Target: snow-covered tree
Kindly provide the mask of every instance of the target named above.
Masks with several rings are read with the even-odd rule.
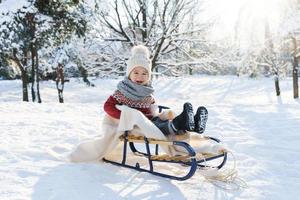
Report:
[[[299,42],[295,37],[291,37],[293,45],[292,58],[293,56],[292,60],[293,70],[292,69],[293,81],[293,94],[294,98],[299,98],[299,90],[298,75],[299,69],[300,55],[300,51]]]
[[[121,48],[123,47],[127,53],[129,47],[141,43],[150,48],[152,63],[152,70],[158,66],[158,64],[165,63],[163,59],[168,59],[176,52],[182,54],[186,60],[190,55],[186,55],[189,51],[185,46],[188,41],[187,37],[193,30],[184,29],[186,28],[184,21],[193,8],[195,1],[193,0],[178,0],[174,1],[168,0],[121,0],[123,1],[114,0],[114,1],[107,3],[107,8],[98,10],[99,19],[106,27],[108,31],[104,32],[103,37],[106,41],[112,41],[121,44],[119,56],[124,57],[129,55],[123,54]]]
[[[269,30],[269,25],[266,21],[265,34],[266,46],[263,52],[262,53],[262,60],[264,64],[266,71],[268,72],[270,71],[274,76],[275,85],[276,95],[279,96],[280,96],[280,92],[279,77],[280,76],[278,64],[278,58],[274,48],[274,44],[273,39]]]
[[[290,0],[291,2],[291,7],[286,11],[286,15],[282,21],[281,28],[280,30],[282,30],[280,35],[283,39],[288,47],[286,49],[287,54],[291,57],[292,68],[293,86],[293,94],[294,98],[299,98],[299,86],[298,79],[300,56],[300,44],[299,46],[300,38],[300,1],[298,0]]]
[[[15,77],[13,69],[9,67],[9,63],[8,62],[3,55],[2,57],[0,52],[0,79],[11,79]]]
[[[30,77],[31,81],[32,100],[35,101],[41,102],[41,99],[39,91],[39,76],[40,72],[39,59],[39,51],[43,48],[56,46],[66,41],[71,38],[74,33],[78,36],[83,36],[86,30],[85,8],[83,1],[75,0],[58,1],[52,0],[47,1],[39,0],[22,0],[23,6],[21,6],[15,2],[17,9],[6,11],[8,12],[1,14],[4,19],[0,25],[1,34],[0,43],[3,54],[9,59],[13,60],[18,65],[21,72],[23,87],[23,100],[28,101],[27,83],[29,67],[31,64],[31,73]]]

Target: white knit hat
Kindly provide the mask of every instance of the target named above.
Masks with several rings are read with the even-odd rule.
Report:
[[[149,80],[151,77],[151,61],[149,57],[149,53],[148,48],[142,45],[137,45],[139,46],[134,46],[131,51],[131,56],[127,62],[127,67],[126,76],[130,76],[129,75],[134,68],[139,66],[142,67],[147,70],[149,75]]]

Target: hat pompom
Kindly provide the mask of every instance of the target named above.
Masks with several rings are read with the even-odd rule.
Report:
[[[146,58],[148,59],[150,55],[149,56],[149,52],[148,48],[142,45],[137,45],[139,46],[134,46],[131,51],[132,57],[133,57],[138,54],[139,54],[140,57],[141,55],[141,54],[145,56],[145,58]]]

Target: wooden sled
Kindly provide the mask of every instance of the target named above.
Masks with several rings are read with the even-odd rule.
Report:
[[[132,135],[129,131],[125,131],[125,133],[118,138],[123,142],[122,160],[120,162],[108,159],[107,158],[103,158],[104,161],[115,165],[129,168],[137,170],[143,172],[148,172],[154,175],[181,181],[186,180],[192,177],[198,169],[199,170],[207,169],[207,167],[218,169],[221,169],[225,165],[227,158],[227,154],[226,150],[219,151],[218,153],[197,153],[191,145],[186,142],[181,140],[183,140],[190,136],[188,134],[175,136],[174,141],[158,140],[142,136],[138,136]],[[181,170],[184,171],[188,171],[184,175],[178,176],[180,175],[156,171],[160,170],[154,167],[154,162],[174,163],[178,165],[178,167],[183,167],[189,170]],[[186,150],[186,155],[170,156],[167,154],[159,152],[159,145],[170,145],[179,146]],[[135,164],[130,164],[126,161],[130,152],[128,152],[128,145],[135,158],[142,157],[147,159],[148,167],[142,167],[139,162],[135,162]],[[201,136],[198,140],[199,142],[207,140],[218,143],[221,141],[217,139],[212,137],[205,136]],[[135,144],[144,144],[147,152],[139,151]]]

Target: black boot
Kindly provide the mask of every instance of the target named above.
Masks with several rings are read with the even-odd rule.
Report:
[[[181,130],[186,131],[193,131],[195,127],[194,117],[192,104],[187,102],[187,103],[184,104],[183,108],[183,112],[179,115],[174,118],[171,123],[177,131]]]
[[[202,106],[198,108],[194,118],[195,124],[195,132],[202,134],[205,131],[207,119],[208,119],[208,112],[206,108]]]

